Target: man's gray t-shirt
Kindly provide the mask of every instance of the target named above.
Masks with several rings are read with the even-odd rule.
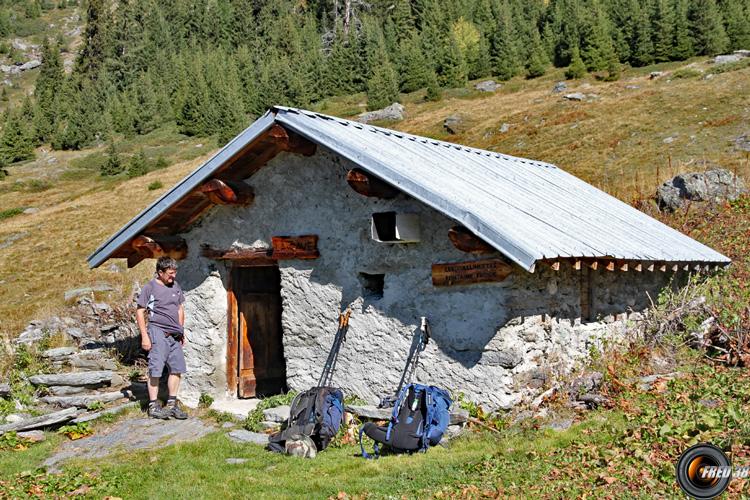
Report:
[[[149,323],[162,329],[167,333],[183,333],[183,328],[179,321],[179,306],[185,302],[183,291],[176,281],[170,286],[159,283],[155,277],[143,287],[137,301],[137,306],[148,310],[148,315]]]

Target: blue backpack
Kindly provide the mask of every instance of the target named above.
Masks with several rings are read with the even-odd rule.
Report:
[[[294,440],[301,436],[309,436],[315,444],[318,452],[326,448],[336,435],[343,420],[343,394],[340,389],[331,387],[315,387],[297,395],[291,405],[290,414],[284,429],[280,432],[270,436],[268,450],[284,453],[285,449],[285,442],[290,439]]]
[[[387,426],[378,426],[372,422],[368,422],[363,425],[359,434],[360,445],[363,457],[372,458],[364,449],[361,436],[365,434],[375,441],[375,457],[379,457],[379,447],[378,443],[387,445],[396,452],[426,451],[428,447],[437,445],[440,441],[449,424],[452,401],[447,391],[437,387],[411,383],[402,389],[395,403],[390,421]]]

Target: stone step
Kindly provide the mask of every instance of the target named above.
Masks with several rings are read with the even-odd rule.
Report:
[[[376,420],[389,420],[391,417],[393,409],[391,408],[379,408],[375,406],[363,405],[346,405],[345,410],[361,418]],[[453,408],[450,413],[450,425],[460,424],[468,421],[469,413],[467,410],[459,408]]]
[[[105,358],[85,357],[80,354],[77,354],[70,357],[67,361],[72,367],[87,370],[108,370],[112,371],[117,369],[117,365],[115,361],[109,358]]]
[[[65,396],[75,394],[79,394],[88,390],[94,389],[83,386],[49,386],[47,389],[50,395],[55,396]]]
[[[35,385],[56,386],[92,386],[112,383],[115,372],[108,370],[104,371],[98,371],[78,372],[54,374],[45,374],[35,375],[29,378],[30,382]]]
[[[131,402],[125,403],[114,407],[97,412],[91,413],[87,413],[78,417],[72,420],[72,424],[86,422],[97,419],[105,415],[112,415],[120,413],[130,408],[140,407],[140,403],[136,401]]]
[[[12,431],[22,431],[42,428],[54,425],[68,421],[74,418],[79,414],[80,410],[76,408],[68,408],[60,411],[8,424],[0,425],[0,435]]]
[[[230,440],[240,443],[251,443],[263,446],[267,445],[270,437],[266,434],[253,432],[243,429],[238,429],[230,432],[227,435]]]
[[[39,399],[48,404],[68,408],[72,407],[85,408],[93,403],[98,402],[104,403],[130,397],[129,391],[115,391],[104,393],[76,396],[46,396]]]
[[[76,353],[79,349],[72,347],[58,347],[60,348],[48,349],[42,353],[42,357],[53,360],[64,359]]]
[[[280,428],[282,424],[278,422],[270,421],[263,421],[262,420],[261,425],[265,430],[275,430]]]

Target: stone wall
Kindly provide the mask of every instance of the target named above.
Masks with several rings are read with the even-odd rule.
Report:
[[[315,384],[334,336],[339,312],[351,304],[353,312],[346,343],[342,347],[334,383],[372,402],[395,390],[421,316],[430,318],[433,337],[422,357],[417,380],[444,386],[490,408],[508,408],[542,385],[549,374],[570,370],[581,357],[604,338],[623,334],[627,312],[643,310],[647,305],[646,289],[654,298],[668,277],[663,273],[591,271],[592,317],[604,320],[580,324],[581,271],[542,268],[531,274],[515,266],[505,282],[436,288],[431,284],[432,263],[469,261],[474,258],[454,248],[446,235],[456,222],[403,194],[392,200],[369,199],[354,192],[345,182],[346,171],[356,166],[323,149],[311,158],[282,153],[249,180],[257,195],[252,207],[216,207],[187,235],[189,258],[181,264],[179,280],[186,292],[188,374],[181,394],[186,403],[195,404],[201,392],[226,395],[226,290],[230,268],[200,256],[200,246],[207,243],[216,248],[269,246],[272,235],[318,234],[321,258],[310,261],[281,261],[283,342],[289,388],[300,390]],[[419,213],[422,242],[415,244],[383,244],[370,239],[371,213],[385,211]],[[373,299],[364,295],[359,273],[385,274],[383,298]]]

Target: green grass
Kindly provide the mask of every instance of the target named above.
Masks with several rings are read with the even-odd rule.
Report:
[[[13,208],[0,211],[0,220],[6,219],[12,217],[22,214],[24,210],[24,208],[20,207],[15,207],[17,208]]]

